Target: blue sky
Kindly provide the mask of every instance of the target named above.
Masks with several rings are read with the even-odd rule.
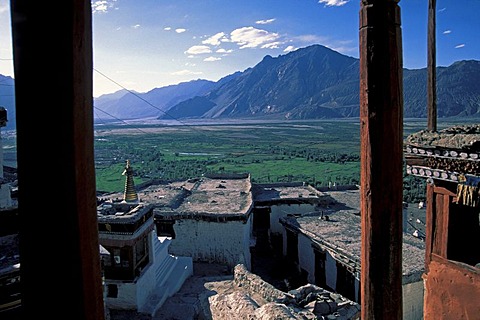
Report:
[[[93,1],[94,83],[94,96],[117,91],[124,87],[141,93],[155,88],[195,79],[217,80],[236,71],[242,71],[257,64],[266,55],[276,56],[313,44],[321,44],[348,56],[358,57],[358,16],[361,0],[111,0]],[[480,0],[437,0],[437,66],[447,66],[455,61],[469,59],[480,60]],[[427,15],[428,0],[402,0],[398,3],[401,9],[404,67],[413,69],[426,67]],[[9,0],[0,0],[0,74],[13,76],[9,5]]]

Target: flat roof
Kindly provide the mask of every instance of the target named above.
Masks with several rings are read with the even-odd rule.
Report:
[[[471,181],[476,181],[480,175],[480,124],[462,125],[450,127],[436,132],[425,130],[409,135],[405,140],[404,147],[407,174],[418,176],[423,178],[441,180],[463,184],[471,184]]]
[[[306,183],[278,183],[276,184],[255,184],[253,188],[253,196],[255,202],[274,201],[279,201],[283,200],[296,199],[298,200],[303,199],[319,199],[324,194]]]
[[[177,208],[183,201],[185,197],[187,197],[190,191],[193,187],[194,183],[187,181],[180,182],[175,182],[163,184],[154,184],[142,189],[137,192],[139,199],[143,202],[150,203],[157,207]]]
[[[471,124],[469,125],[462,125],[454,126],[440,130],[437,132],[432,132],[428,130],[424,130],[411,134],[405,140],[406,145],[429,148],[443,148],[464,149],[472,151],[480,151],[480,124]]]
[[[101,203],[97,207],[97,215],[98,223],[117,223],[121,224],[130,223],[137,221],[150,210],[152,209],[152,206],[146,203],[139,203],[111,202],[106,202]]]
[[[213,214],[231,214],[244,215],[249,213],[253,203],[250,178],[229,179],[223,178],[210,178],[204,177],[198,181],[198,184],[193,187],[188,195],[176,210],[183,212],[193,212]]]
[[[215,175],[181,181],[152,184],[137,191],[139,202],[152,205],[155,209],[155,213],[164,216],[169,216],[176,217],[180,216],[187,217],[202,216],[243,217],[249,215],[250,211],[253,206],[250,177],[248,175],[228,176]],[[101,196],[105,199],[123,199],[123,192]]]
[[[321,246],[325,247],[344,255],[350,260],[355,263],[357,268],[360,269],[361,246],[361,221],[359,205],[359,190],[349,190],[345,191],[338,191],[324,192],[337,202],[317,209],[317,211],[299,216],[292,215],[281,218],[282,223],[291,229],[296,230],[308,237]],[[423,241],[409,234],[403,233],[403,261],[402,266],[404,279],[404,283],[416,281],[421,278],[424,268],[425,245]]]

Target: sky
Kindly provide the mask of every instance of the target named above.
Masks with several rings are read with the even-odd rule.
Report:
[[[324,45],[345,55],[358,58],[359,16],[360,0],[131,0],[92,0],[93,25],[94,97],[124,89],[143,93],[156,88],[197,79],[217,81],[224,76],[255,66],[266,54],[276,57],[297,49],[316,44]],[[447,66],[458,60],[480,60],[480,0],[436,0],[436,18],[437,66]],[[425,68],[426,64],[428,0],[401,0],[399,4],[402,22],[403,67],[411,69]],[[14,77],[12,53],[9,0],[0,0],[0,74]]]

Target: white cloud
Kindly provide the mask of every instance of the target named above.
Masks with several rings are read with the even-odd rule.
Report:
[[[272,19],[260,20],[259,20],[254,23],[259,24],[269,24],[275,21],[277,19],[273,18]]]
[[[162,30],[169,31],[173,29],[170,27],[166,27]]]
[[[286,47],[283,51],[284,52],[290,52],[296,50],[296,48],[294,46],[290,45]]]
[[[197,65],[195,63],[191,63],[187,62],[186,64],[185,62],[185,66],[189,66],[192,67]]]
[[[222,40],[226,39],[225,34],[222,32],[220,32],[202,41],[202,44],[205,44],[217,46],[220,45]]]
[[[216,53],[230,53],[234,51],[231,49],[228,50],[221,48],[217,50]]]
[[[1,4],[0,2],[0,14],[7,12],[10,10],[9,7],[9,1],[5,1],[5,3],[3,3],[3,0]]]
[[[140,27],[140,24],[135,24],[137,25],[133,25],[132,28],[137,29]]]
[[[211,56],[206,58],[202,61],[211,62],[221,60],[221,58],[217,57],[216,57]]]
[[[451,32],[451,30],[446,30],[442,33],[445,34],[450,34]]]
[[[210,47],[203,45],[196,45],[191,47],[185,51],[186,54],[190,55],[194,55],[210,53],[213,51],[210,48]]]
[[[329,48],[340,53],[345,54],[354,52],[358,52],[358,46],[353,44],[355,43],[351,40],[331,40],[324,44],[324,45]]]
[[[269,49],[277,49],[280,47],[278,46],[282,44],[283,43],[276,41],[278,42],[273,42],[262,45],[261,48],[266,49],[264,48]]]
[[[178,33],[182,33],[188,31],[186,29],[182,28],[179,28],[175,29],[175,32]]]
[[[456,49],[465,47],[465,44],[460,44],[454,47],[456,48]]]
[[[265,30],[255,28],[250,26],[251,27],[244,27],[233,30],[230,35],[231,37],[231,41],[237,43],[240,47],[240,49],[249,48],[255,48],[259,46],[264,46],[271,42],[275,42],[280,36],[276,33],[271,33]]]
[[[101,0],[97,1],[92,1],[91,5],[93,14],[98,13],[105,13],[109,11],[110,9],[114,9],[116,0]]]
[[[349,0],[319,0],[319,3],[325,3],[326,6],[342,6],[349,2]]]
[[[181,76],[190,75],[198,75],[203,73],[201,72],[195,72],[190,70],[184,69],[185,70],[175,71],[177,72],[172,72],[171,75],[177,75]]]
[[[340,40],[332,39],[327,37],[314,35],[302,35],[294,38],[292,40],[303,43],[306,45],[319,44],[323,45],[333,50],[344,54],[358,52],[358,47],[353,40]]]
[[[354,52],[358,52],[358,47],[356,46],[349,46],[336,44],[334,45],[327,45],[325,46],[331,49],[340,53],[345,54]]]
[[[325,42],[327,39],[328,38],[316,35],[302,35],[295,37],[294,40],[305,43],[309,44]]]
[[[438,12],[442,12],[446,10],[446,7],[443,8],[438,10]]]

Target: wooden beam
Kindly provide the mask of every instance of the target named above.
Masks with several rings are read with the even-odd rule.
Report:
[[[55,10],[41,1],[18,0],[11,2],[16,104],[18,173],[18,199],[20,222],[20,247],[22,306],[24,314],[47,319],[81,319],[102,320],[105,316],[104,311],[96,207],[96,195],[93,145],[92,48],[91,0],[67,0],[56,3]]]
[[[437,116],[436,93],[436,0],[429,0],[428,9],[428,26],[427,71],[427,111],[428,131],[437,131]]]
[[[402,217],[403,121],[402,49],[400,11],[397,0],[362,0],[360,11],[360,124],[361,146],[361,170],[360,199],[362,222],[361,285],[361,319],[402,319]]]
[[[436,194],[434,190],[435,187],[431,184],[427,184],[426,189],[426,199],[429,199],[426,203],[426,226],[425,233],[426,231],[425,250],[425,273],[428,273],[429,266],[431,258],[433,248],[434,236],[433,236],[436,230],[436,223],[437,215],[436,217],[437,212],[436,205]]]

